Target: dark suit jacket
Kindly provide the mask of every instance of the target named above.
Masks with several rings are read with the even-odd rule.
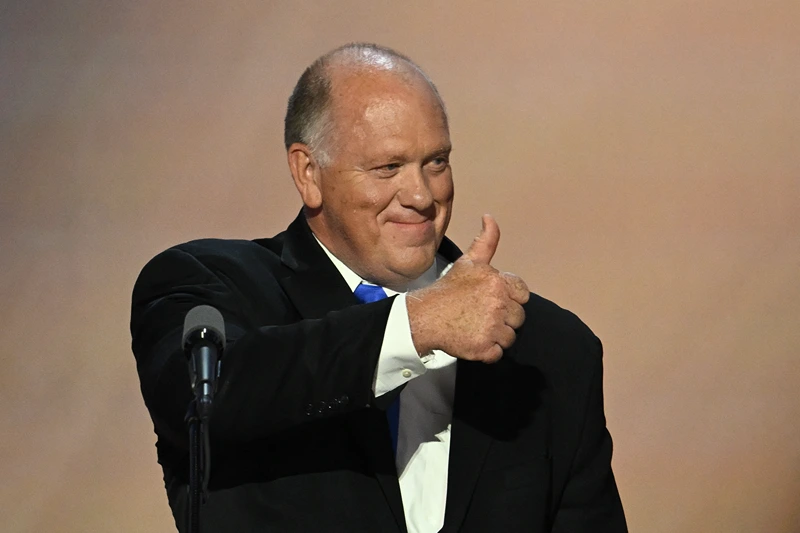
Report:
[[[186,360],[180,349],[184,316],[195,305],[210,304],[222,312],[226,322],[227,344],[211,422],[211,491],[200,516],[204,532],[406,532],[385,411],[388,395],[376,400],[371,387],[392,299],[361,305],[315,240],[301,214],[286,231],[273,238],[253,241],[199,240],[173,247],[151,260],[142,271],[133,291],[131,333],[143,397],[155,425],[158,456],[178,530],[186,530],[188,450],[184,418],[191,396]],[[601,343],[576,316],[533,294],[515,345],[494,366],[458,360],[444,532],[626,532],[624,515],[610,465],[612,447],[603,412]],[[461,253],[445,238],[439,253],[453,262]]]

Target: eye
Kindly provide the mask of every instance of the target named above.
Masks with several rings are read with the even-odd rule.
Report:
[[[389,163],[375,167],[373,170],[378,176],[383,177],[390,177],[394,175],[401,170],[402,164],[397,162]]]
[[[443,155],[442,156],[438,156],[432,159],[428,164],[433,171],[439,172],[444,171],[449,165],[449,158]]]

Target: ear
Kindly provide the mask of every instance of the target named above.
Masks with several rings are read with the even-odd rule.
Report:
[[[289,167],[296,187],[302,199],[305,206],[311,209],[318,209],[322,204],[322,193],[319,185],[320,175],[320,166],[316,161],[308,146],[302,143],[294,143],[288,148],[287,155]]]

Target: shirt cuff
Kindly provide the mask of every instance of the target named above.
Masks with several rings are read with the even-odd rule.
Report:
[[[394,300],[389,315],[385,331],[375,375],[373,390],[375,397],[381,396],[408,382],[412,379],[425,373],[427,369],[417,352],[412,340],[405,294],[399,294]]]

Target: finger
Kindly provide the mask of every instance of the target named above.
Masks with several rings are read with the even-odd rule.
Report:
[[[492,364],[498,362],[502,358],[503,354],[503,348],[498,344],[494,344],[494,346],[487,352],[485,356],[482,360],[485,363]]]
[[[500,234],[499,226],[493,217],[486,213],[482,218],[482,228],[480,233],[474,240],[470,247],[464,255],[468,259],[476,263],[488,265],[496,251],[499,242]]]
[[[506,315],[504,321],[506,325],[516,330],[524,323],[526,315],[523,307],[519,304],[515,302],[511,302],[506,311]]]
[[[509,297],[518,303],[525,304],[529,300],[530,292],[526,283],[520,277],[508,272],[503,272],[501,275],[506,283],[508,289]]]
[[[507,349],[511,347],[514,343],[516,339],[516,332],[509,326],[504,324],[498,331],[496,341],[503,349]]]

